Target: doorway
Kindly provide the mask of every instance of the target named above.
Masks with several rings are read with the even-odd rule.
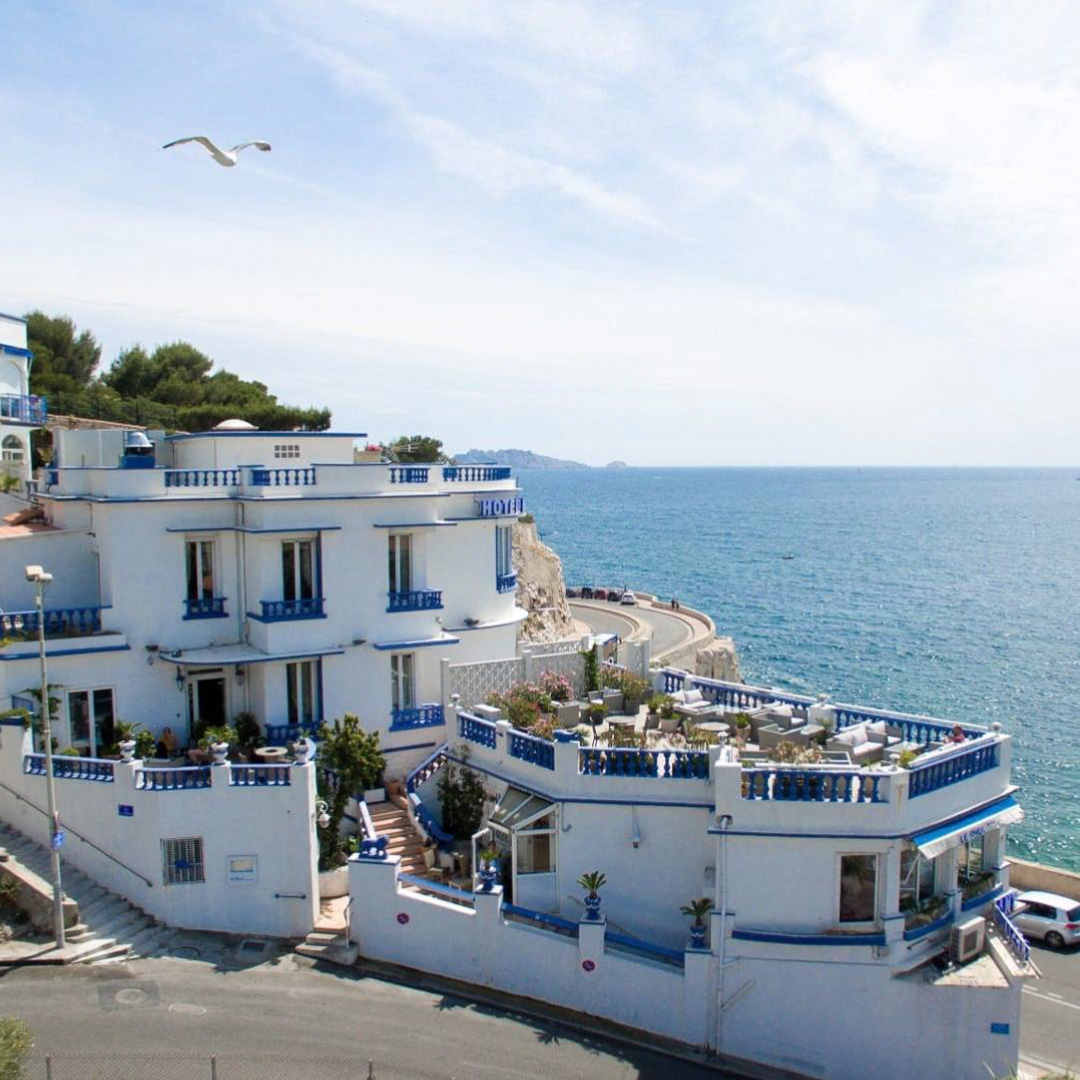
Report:
[[[195,744],[207,728],[225,726],[227,719],[226,683],[223,669],[188,672],[188,706],[190,743]]]

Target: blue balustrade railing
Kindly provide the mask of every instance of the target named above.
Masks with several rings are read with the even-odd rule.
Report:
[[[443,608],[441,590],[425,590],[392,591],[388,593],[388,613],[424,610],[437,610]]]
[[[406,779],[406,794],[412,794],[445,765],[447,759],[445,745],[437,750],[407,774]]]
[[[686,673],[665,670],[662,672],[663,680],[663,692],[667,694],[672,694],[682,689],[686,678]]]
[[[429,468],[425,466],[410,466],[390,465],[389,470],[389,479],[392,484],[427,483],[429,476]]]
[[[986,745],[975,745],[969,750],[949,756],[940,761],[920,765],[916,763],[910,767],[909,788],[909,797],[914,798],[968,779],[973,776],[992,770],[998,766],[1000,745],[997,741]]]
[[[229,771],[229,786],[246,787],[276,787],[291,786],[291,764],[260,764],[250,764],[231,765]]]
[[[297,741],[302,737],[314,738],[320,725],[320,721],[308,721],[308,722],[277,724],[264,724],[264,733],[267,746],[284,746],[288,743]]]
[[[454,886],[444,884],[412,874],[399,872],[398,877],[399,884],[405,887],[418,889],[466,906],[473,906],[474,902],[473,893]]]
[[[579,770],[584,775],[647,777],[666,779],[707,779],[709,775],[708,753],[704,751],[682,750],[647,750],[636,748],[590,748],[579,748]]]
[[[685,955],[682,951],[673,949],[649,942],[624,934],[607,930],[604,937],[604,943],[605,951],[612,949],[616,951],[631,953],[647,959],[658,960],[674,966],[683,967],[685,963]]]
[[[1027,965],[1030,961],[1030,945],[1011,918],[1015,905],[1016,892],[1008,892],[994,903],[992,910],[992,918],[995,926],[1012,952],[1023,963]]]
[[[502,914],[511,921],[519,920],[544,929],[551,930],[568,937],[578,938],[579,923],[548,913],[540,912],[504,901],[501,907]]]
[[[153,767],[136,770],[136,789],[141,790],[162,792],[167,791],[192,790],[212,787],[212,766],[205,765],[177,767]]]
[[[221,618],[226,616],[225,606],[226,598],[222,597],[185,598],[185,619]]]
[[[45,426],[48,418],[47,399],[34,395],[22,395],[2,394],[0,398],[0,419],[20,423]]]
[[[439,704],[430,703],[414,707],[392,710],[390,730],[394,731],[427,728],[445,724],[443,706]]]
[[[508,573],[506,574],[498,574],[496,579],[498,593],[504,593],[514,591],[517,586],[517,573]]]
[[[467,740],[489,748],[495,749],[497,730],[493,722],[487,721],[463,712],[459,712],[459,735]]]
[[[60,779],[70,779],[110,783],[114,782],[114,761],[106,759],[101,759],[62,754],[53,754],[53,777]],[[46,775],[46,759],[44,754],[31,753],[24,756],[24,773],[32,775]]]
[[[517,731],[511,731],[509,735],[509,755],[534,765],[551,770],[555,769],[555,754],[554,743],[548,741],[541,738]]]
[[[55,637],[90,635],[101,631],[101,606],[88,606],[73,608],[46,610],[43,615],[46,638]],[[0,612],[0,637],[37,636],[39,628],[39,616],[36,610]]]
[[[410,792],[408,798],[413,811],[413,815],[423,831],[431,838],[442,851],[449,852],[453,848],[455,840],[454,836],[439,826],[431,813],[414,792]]]
[[[312,486],[316,484],[316,469],[313,465],[306,467],[293,467],[251,468],[251,486]]]
[[[887,792],[882,791],[881,784],[887,775],[860,770],[803,769],[782,767],[764,767],[742,769],[742,798],[757,801],[787,801],[841,803],[882,803],[888,801]]]
[[[950,738],[954,726],[952,722],[933,718],[893,713],[889,711],[842,705],[833,705],[837,730],[865,722],[883,722],[898,732],[904,741],[925,744]],[[961,724],[961,729],[967,738],[976,738],[986,733],[981,728]]]
[[[234,487],[239,486],[241,479],[241,472],[239,468],[189,469],[164,469],[164,483],[166,488],[201,488]]]
[[[261,601],[262,621],[267,622],[285,621],[324,617],[324,597],[312,597],[288,600]]]
[[[793,694],[769,688],[752,687],[694,676],[690,678],[690,686],[699,690],[707,700],[729,709],[757,709],[773,703],[787,704],[796,709],[804,710],[814,703],[814,699],[804,695]]]
[[[447,466],[443,468],[443,480],[449,482],[485,482],[509,480],[511,476],[511,468],[500,466],[482,466],[466,465],[464,466]]]

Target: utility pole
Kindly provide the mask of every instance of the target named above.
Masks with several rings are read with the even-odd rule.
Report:
[[[26,579],[36,586],[36,605],[40,669],[42,726],[44,742],[47,807],[50,826],[50,852],[53,893],[53,917],[56,948],[65,947],[65,935],[61,873],[60,850],[63,840],[56,800],[52,745],[51,712],[48,688],[45,640],[44,595],[45,587],[54,580],[52,574],[45,572],[39,564],[25,567]]]

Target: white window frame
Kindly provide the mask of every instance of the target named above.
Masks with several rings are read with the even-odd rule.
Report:
[[[318,723],[321,716],[320,690],[321,686],[320,660],[316,658],[291,662],[286,664],[286,715],[288,724],[299,724]]]
[[[388,592],[393,593],[406,593],[416,589],[414,571],[415,557],[415,545],[413,533],[390,533],[388,537]]]
[[[282,598],[287,601],[309,599],[314,599],[320,595],[321,584],[319,577],[317,542],[315,538],[297,537],[281,541],[280,547]],[[305,544],[310,552],[310,592],[305,596],[304,589],[304,577],[302,569]],[[293,548],[292,582],[289,582],[285,568],[285,550],[289,547]],[[290,591],[290,583],[293,596],[288,595]]]
[[[391,708],[392,714],[399,711],[416,707],[416,653],[391,653],[390,658],[391,690]]]
[[[874,851],[845,851],[836,853],[836,885],[834,907],[837,925],[847,928],[873,928],[879,925],[881,902],[880,898],[883,878],[882,871],[882,854]],[[843,919],[841,913],[843,882],[842,868],[844,859],[849,857],[870,858],[874,860],[874,888],[873,917],[867,920]]]
[[[939,894],[937,887],[937,870],[936,859],[928,859],[913,845],[901,848],[900,861],[900,878],[898,903],[902,906],[906,894],[913,896],[914,905],[908,913],[920,910],[922,906]],[[908,883],[905,879],[903,870],[905,855],[912,855],[907,877],[913,879],[910,889],[906,891],[905,887]]]
[[[216,568],[217,556],[217,543],[212,539],[192,538],[185,541],[185,553],[186,597],[191,600],[214,598],[217,594],[217,585],[218,577]],[[207,575],[207,559],[209,564],[210,593],[204,591],[204,580]],[[195,552],[195,576],[192,580],[192,546]]]
[[[26,448],[24,443],[14,434],[5,435],[0,443],[0,461],[12,463],[22,463],[25,459]]]
[[[495,530],[496,542],[496,578],[508,575],[513,572],[512,553],[512,525],[497,525]]]
[[[74,741],[73,718],[70,702],[72,696],[86,693],[89,713],[89,751],[91,757],[97,757],[105,749],[97,745],[97,725],[94,704],[94,695],[107,690],[111,696],[113,721],[115,725],[118,716],[116,687],[110,684],[85,687],[63,687],[63,705],[67,721],[67,745],[81,747],[88,744]]]

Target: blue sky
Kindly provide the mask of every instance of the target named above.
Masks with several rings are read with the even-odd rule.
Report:
[[[5,77],[0,86],[0,233],[4,248],[0,310],[65,312],[96,332],[109,359],[124,345],[185,338],[292,403],[332,406],[337,426],[387,438],[403,431],[436,433],[451,450],[518,446],[595,463],[731,465],[1078,464],[1080,376],[1076,283],[1080,278],[1080,85],[1077,5],[645,2],[588,0],[264,0],[223,4],[14,1],[5,8]],[[161,143],[196,133],[229,145],[258,137],[274,145],[225,171],[194,146],[162,151]]]

